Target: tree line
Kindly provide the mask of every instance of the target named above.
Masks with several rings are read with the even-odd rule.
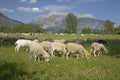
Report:
[[[86,34],[91,34],[89,33],[98,34],[120,34],[120,26],[115,28],[114,25],[114,23],[112,21],[108,20],[106,20],[104,24],[104,28],[103,29],[93,30],[92,30],[88,27],[87,29],[86,27],[81,30],[81,33]],[[66,33],[77,33],[77,20],[76,16],[72,13],[70,13],[66,16],[65,20],[66,18],[66,27],[64,31]]]
[[[36,24],[20,24],[18,25],[17,25],[13,27],[9,27],[1,26],[0,28],[0,32],[4,32],[17,33],[17,32],[22,33],[45,33],[45,30],[43,28]],[[86,34],[91,34],[89,33],[98,34],[120,34],[120,26],[115,28],[114,25],[114,23],[112,21],[108,20],[106,20],[104,24],[104,28],[103,29],[93,30],[89,29],[91,28],[86,28],[86,27],[81,30],[81,33]],[[64,33],[77,33],[77,17],[72,13],[68,13],[70,14],[67,14],[65,19],[66,21],[66,25],[64,31]]]
[[[22,33],[44,33],[46,31],[38,25],[36,24],[20,24],[18,25],[17,25],[13,27],[6,27],[4,26],[0,27],[0,32],[4,32],[17,33],[17,32]]]

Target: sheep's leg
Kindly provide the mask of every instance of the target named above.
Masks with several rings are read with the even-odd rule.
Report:
[[[53,54],[55,50],[52,50],[51,52],[51,56],[54,57],[56,56]]]
[[[96,57],[96,56],[95,52],[96,54],[96,50],[93,51],[94,57]]]
[[[76,55],[76,56],[78,60],[79,55],[78,52]]]
[[[30,51],[28,50],[30,49],[26,48],[26,52]]]
[[[15,47],[15,52],[17,52],[17,48],[18,46]]]
[[[32,59],[32,52],[30,52],[30,59]]]
[[[38,62],[40,62],[40,56],[38,56]]]
[[[63,53],[63,59],[65,57],[66,51],[66,49]]]
[[[63,53],[63,59],[65,57],[65,53]]]
[[[37,55],[35,53],[35,63],[37,60]]]
[[[93,50],[92,48],[90,51],[90,54],[92,54]]]
[[[84,55],[85,54],[81,52],[82,58],[83,60]]]
[[[15,52],[16,50],[18,53],[20,46],[16,46],[15,48]]]
[[[68,60],[69,51],[66,53],[66,57]]]
[[[98,56],[100,56],[101,51],[99,51]]]

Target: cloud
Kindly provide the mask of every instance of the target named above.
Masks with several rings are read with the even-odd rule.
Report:
[[[34,12],[32,13],[42,12],[42,10],[36,7],[32,8],[28,7],[18,7],[17,9],[22,12],[27,12],[25,13]]]
[[[2,8],[1,7],[0,12],[14,12],[14,10],[12,9]]]
[[[94,18],[95,20],[95,17],[91,14],[81,14],[75,13],[75,15],[79,18],[86,18],[84,17],[89,18]]]
[[[67,2],[71,0],[69,0],[55,0],[58,2]]]
[[[29,4],[30,3],[37,3],[37,0],[30,0]]]
[[[20,0],[20,2],[27,2],[29,0]]]
[[[70,12],[60,12],[56,11],[52,11],[47,14],[41,15],[40,16],[47,18],[53,15],[60,15],[65,16]],[[78,13],[74,13],[72,14],[76,15],[77,18],[91,18],[96,19],[96,17],[91,14],[82,14]],[[39,17],[39,16],[38,15],[38,17]]]
[[[65,12],[62,12],[52,11],[48,13],[47,16],[56,15],[61,15],[65,16],[69,13]]]
[[[72,8],[69,6],[61,6],[51,5],[47,5],[49,6],[45,6],[41,8],[47,11],[61,11],[70,10]]]
[[[78,4],[81,3],[86,3],[91,2],[102,1],[100,0],[77,0],[74,2]]]
[[[24,2],[33,3],[37,3],[37,0],[20,0],[20,2]]]

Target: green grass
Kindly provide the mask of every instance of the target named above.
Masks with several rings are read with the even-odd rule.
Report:
[[[28,52],[25,52],[23,48],[22,49],[21,48],[19,53],[14,52],[14,46],[1,46],[0,49],[0,80],[120,80],[120,58],[116,58],[112,56],[105,55],[103,56],[91,57],[91,58],[87,60],[84,58],[79,57],[79,59],[77,59],[71,56],[70,57],[68,60],[65,58],[60,57],[52,58],[51,59],[49,62],[46,62],[43,60],[39,62],[34,62],[34,59],[30,59],[30,56]]]

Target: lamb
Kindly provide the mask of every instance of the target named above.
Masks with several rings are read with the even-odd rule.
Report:
[[[80,52],[82,54],[82,58],[84,54],[87,60],[90,56],[90,52],[89,54],[88,52],[81,44],[73,43],[67,43],[67,46],[66,44],[67,48],[67,51],[66,56],[67,60],[68,58],[69,53],[76,53],[77,58],[78,60],[78,56]]]
[[[52,48],[51,52],[52,50],[51,55],[53,57],[55,57],[54,52],[55,51],[62,52],[63,54],[63,58],[66,52],[66,44],[54,42],[52,43],[52,47],[51,50]]]
[[[50,60],[50,56],[43,48],[40,43],[32,42],[29,47],[30,51],[30,57],[31,59],[33,55],[35,57],[35,61],[37,61],[37,59],[40,60],[40,56],[44,56],[42,57],[46,60],[44,61],[49,61]]]
[[[91,44],[91,48],[90,53],[92,54],[93,51],[93,54],[96,58],[96,51],[98,51],[98,57],[100,55],[103,50],[105,53],[108,53],[108,51],[103,44],[97,43],[98,42],[94,42]]]
[[[16,48],[15,46],[15,51],[18,52],[21,46],[22,47],[29,47],[32,41],[30,40],[23,39],[19,39],[15,42]],[[39,41],[35,39],[34,42],[38,42]],[[27,52],[27,49],[26,50]]]

